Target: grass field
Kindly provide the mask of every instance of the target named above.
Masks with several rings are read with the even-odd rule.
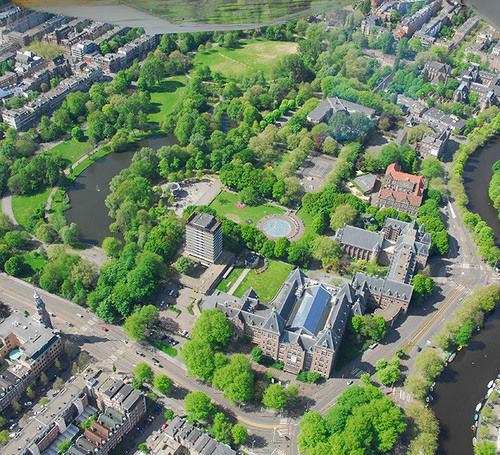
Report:
[[[306,239],[311,236],[315,236],[316,234],[312,228],[313,216],[308,213],[303,209],[301,207],[301,209],[297,211],[296,215],[301,219],[304,224],[305,232],[304,230],[304,235],[305,236],[301,237]]]
[[[65,52],[65,49],[58,45],[45,42],[37,41],[39,42],[34,42],[25,48],[26,49],[47,60],[51,60]]]
[[[227,278],[222,280],[217,287],[217,289],[223,292],[228,292],[231,287],[242,273],[244,269],[242,268],[234,268]]]
[[[208,65],[212,72],[221,72],[226,78],[239,79],[244,76],[252,74],[258,71],[263,71],[265,76],[269,78],[273,76],[273,70],[279,60],[286,55],[296,53],[298,43],[277,41],[270,41],[263,39],[241,40],[239,48],[231,49],[217,47],[196,53],[194,61],[195,67],[201,65]]]
[[[148,120],[151,122],[158,123],[167,115],[174,111],[178,103],[182,98],[188,78],[183,75],[165,78],[160,84],[151,90],[151,102],[154,108],[153,112],[149,114]]]
[[[274,297],[286,278],[294,267],[281,261],[269,260],[269,267],[264,273],[256,274],[255,270],[251,270],[243,280],[239,287],[235,291],[234,295],[240,297],[251,287],[253,288],[261,300],[268,303]]]
[[[12,208],[17,222],[22,226],[26,226],[32,213],[36,209],[41,205],[45,205],[47,201],[52,188],[48,188],[43,192],[42,192],[27,196],[13,196],[12,201]]]
[[[214,200],[210,203],[210,207],[214,209],[217,213],[226,217],[236,222],[241,223],[245,222],[247,220],[252,220],[254,225],[262,218],[265,216],[275,214],[283,214],[284,210],[278,207],[268,204],[250,207],[251,206],[241,209],[236,207],[235,204],[238,200],[238,195],[236,194],[225,191],[221,191]]]
[[[92,150],[93,146],[88,142],[80,142],[76,140],[72,138],[56,146],[49,150],[49,153],[59,156],[64,159],[67,163],[68,167],[79,159],[84,155]]]

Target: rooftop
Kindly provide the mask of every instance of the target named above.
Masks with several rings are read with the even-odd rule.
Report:
[[[0,322],[0,338],[5,338],[11,334],[14,334],[21,344],[20,351],[28,359],[36,359],[39,353],[44,350],[51,344],[56,341],[58,337],[52,329],[47,328],[34,318],[27,318],[19,314],[14,314]]]
[[[222,224],[215,217],[209,214],[205,213],[199,213],[195,212],[187,219],[187,224],[195,227],[201,229],[209,231],[214,231]]]

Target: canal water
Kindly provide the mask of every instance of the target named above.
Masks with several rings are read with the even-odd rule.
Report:
[[[72,207],[64,213],[69,224],[74,222],[78,225],[81,235],[81,240],[87,244],[100,246],[105,237],[112,235],[108,226],[114,221],[108,214],[108,209],[105,204],[105,200],[110,192],[109,184],[112,178],[122,170],[130,165],[134,153],[142,147],[150,147],[156,150],[165,145],[171,145],[176,142],[174,136],[151,136],[135,143],[129,150],[118,153],[112,153],[98,160],[79,175],[68,191]]]
[[[500,344],[499,340],[500,326],[500,309],[497,309],[487,320],[484,328],[475,335],[469,347],[458,353],[455,359],[440,376],[433,393],[435,400],[433,409],[440,423],[441,429],[438,455],[473,455],[472,439],[474,434],[471,428],[476,405],[481,401],[487,391],[486,384],[500,372]],[[491,167],[500,157],[500,139],[496,139],[479,153],[470,158],[464,172],[464,182],[469,201],[469,209],[480,215],[495,232],[497,243],[500,238],[500,222],[498,214],[488,196],[488,188],[492,173]]]

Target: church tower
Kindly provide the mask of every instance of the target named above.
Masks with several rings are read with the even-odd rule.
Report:
[[[50,316],[46,309],[45,304],[35,288],[33,297],[35,302],[35,306],[39,316],[41,323],[47,327],[52,329],[53,327],[51,321]]]

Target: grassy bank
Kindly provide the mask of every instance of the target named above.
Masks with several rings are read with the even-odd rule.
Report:
[[[14,214],[17,223],[24,227],[26,227],[31,216],[34,210],[41,206],[46,204],[50,193],[53,188],[48,188],[41,192],[30,195],[25,195],[13,196],[12,201],[12,207]]]

